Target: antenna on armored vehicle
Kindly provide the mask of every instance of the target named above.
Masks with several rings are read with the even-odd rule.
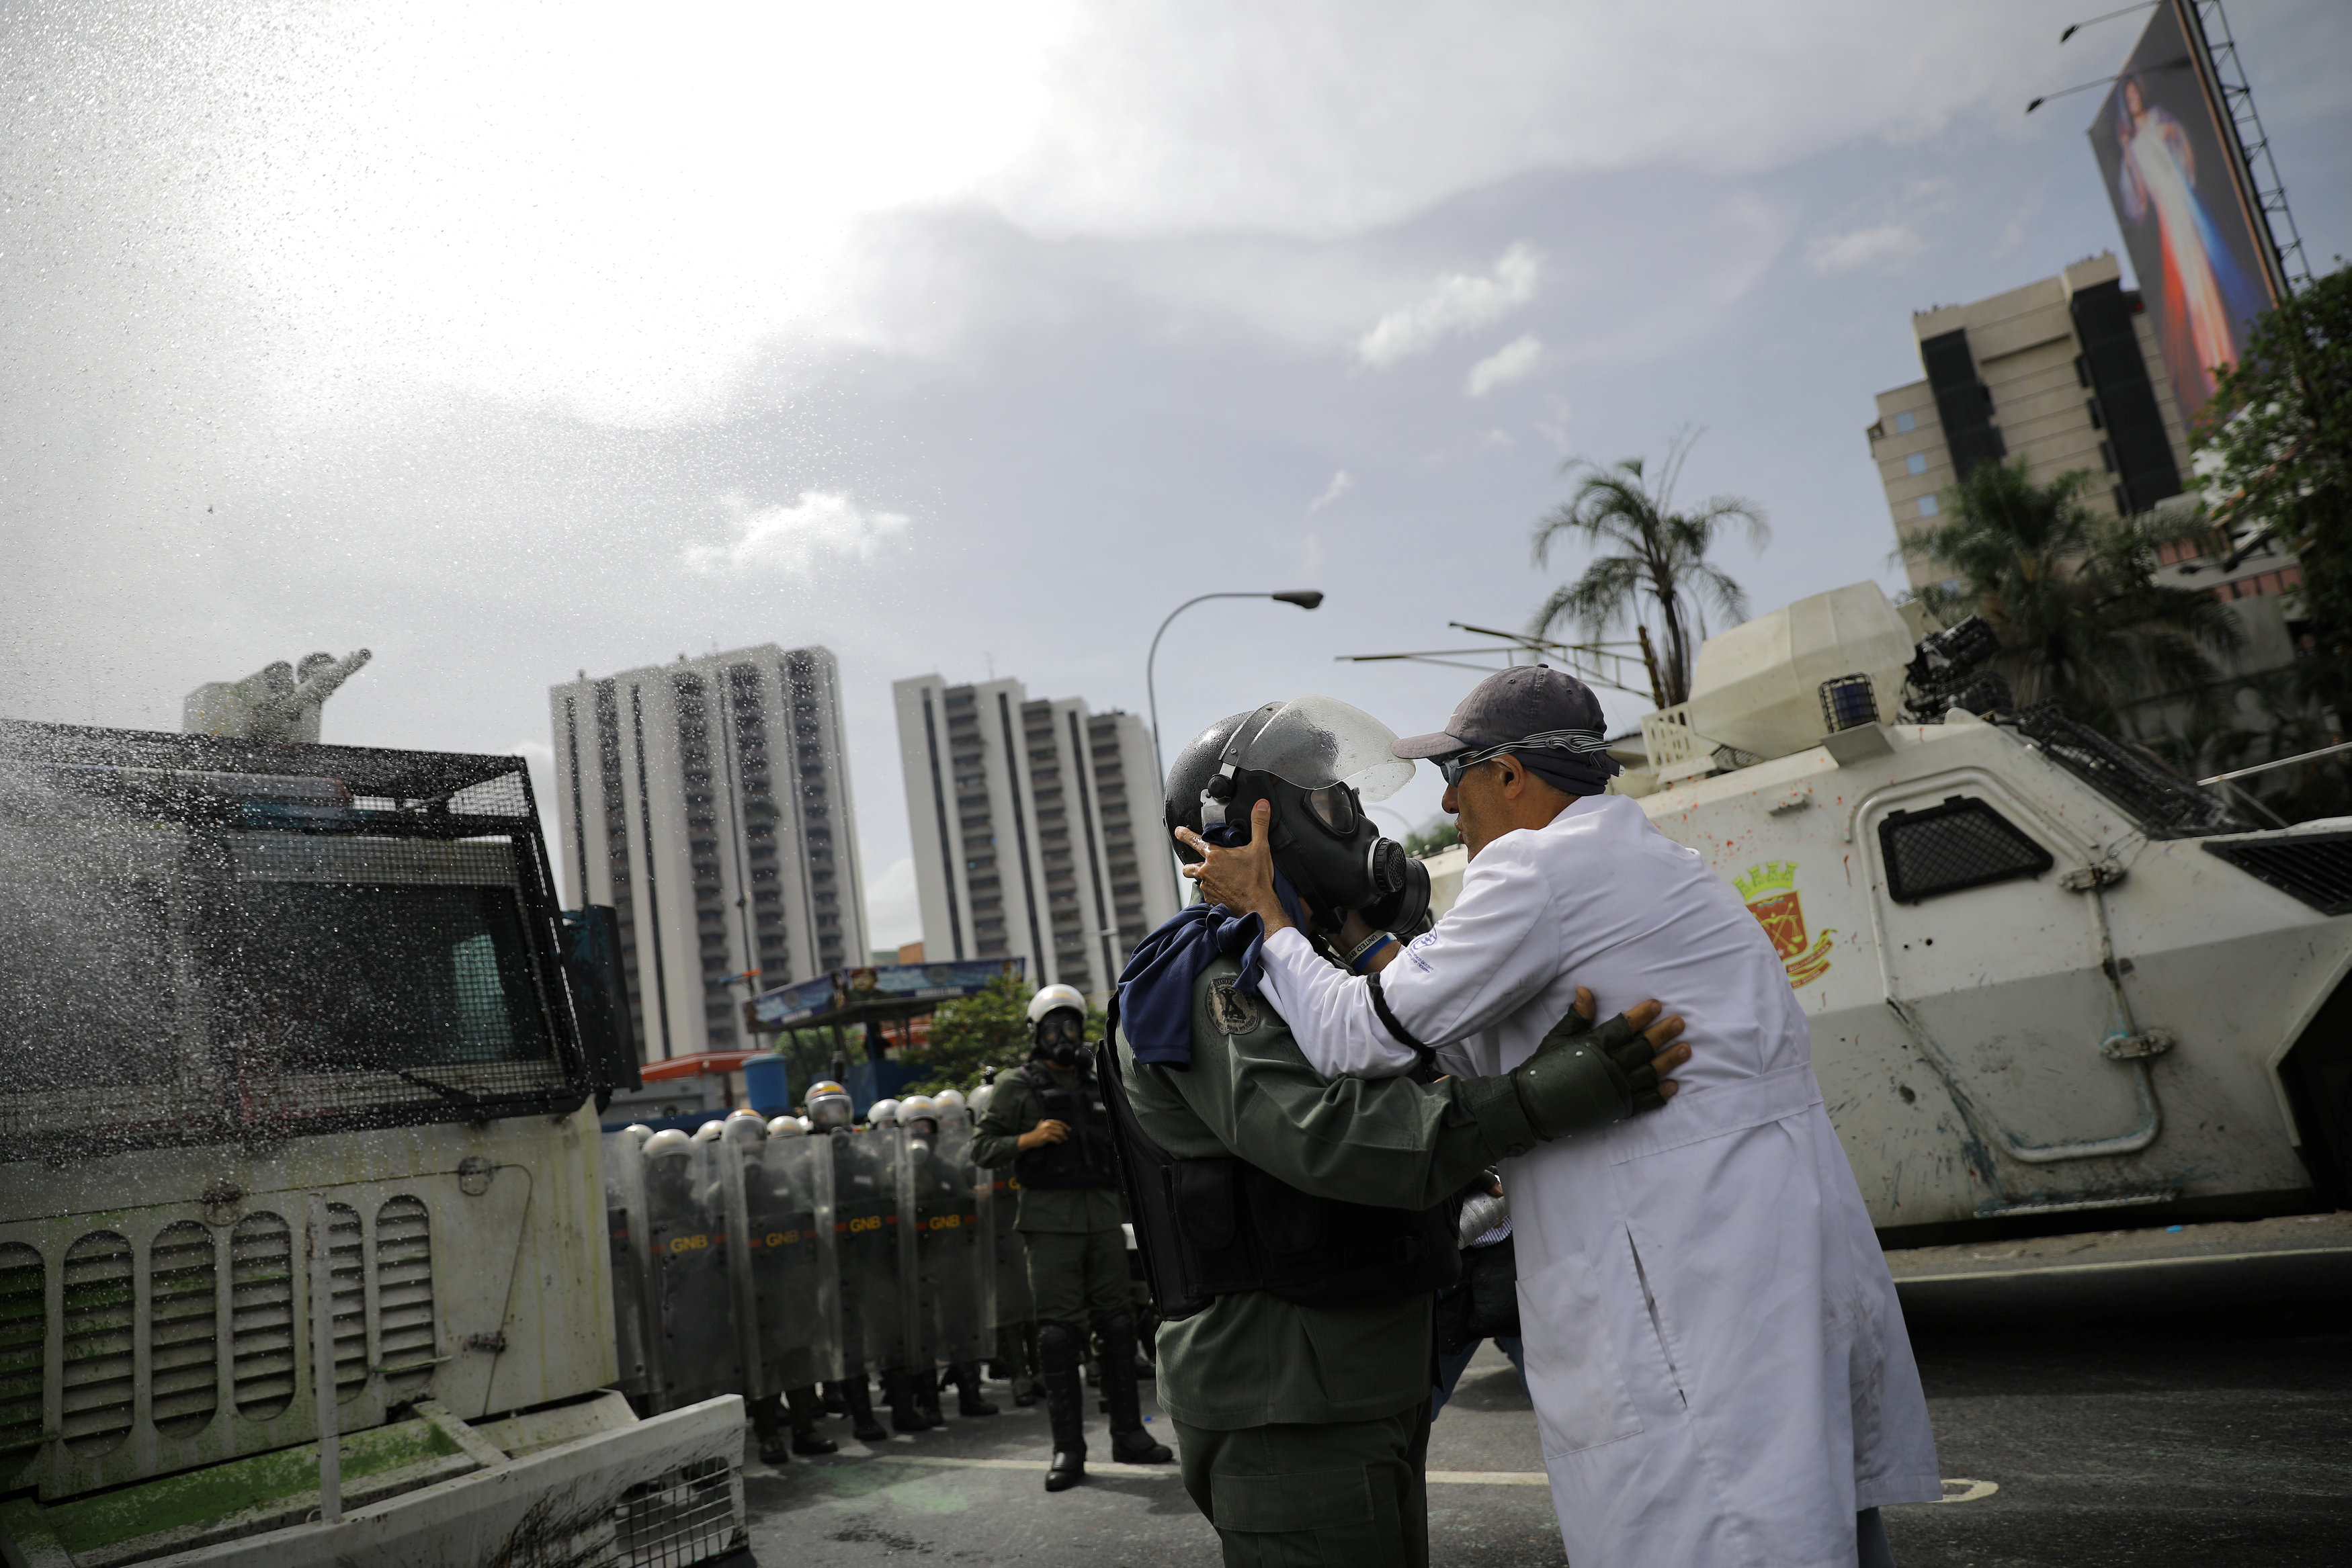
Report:
[[[1654,697],[1654,682],[1649,678],[1646,651],[1636,642],[1561,643],[1529,634],[1496,630],[1460,622],[1448,622],[1449,628],[1496,640],[1491,643],[1467,648],[1337,656],[1339,662],[1412,662],[1487,673],[1517,664],[1554,663],[1591,685],[1606,686],[1643,697]],[[1631,674],[1641,684],[1629,684],[1624,677]],[[1490,663],[1499,654],[1502,664]]]
[[[238,681],[206,683],[187,695],[184,706],[183,732],[246,739],[315,744],[320,740],[323,702],[373,657],[364,647],[341,659],[322,652],[307,654],[296,665],[278,661]]]

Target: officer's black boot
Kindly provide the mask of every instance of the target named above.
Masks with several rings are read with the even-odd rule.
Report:
[[[959,1396],[959,1415],[967,1417],[994,1416],[1000,1413],[999,1407],[983,1397],[981,1384],[981,1363],[974,1361],[950,1364],[950,1375],[956,1381]]]
[[[1037,1345],[1037,1326],[1033,1321],[1019,1323],[1005,1331],[1013,1337],[1020,1353],[1014,1363],[1012,1383],[1013,1402],[1018,1407],[1033,1407],[1042,1396],[1043,1386],[1038,1375],[1040,1362]]]
[[[836,1383],[828,1383],[823,1385],[823,1408],[827,1415],[835,1416],[845,1416],[847,1413],[840,1390],[840,1385]]]
[[[786,1417],[780,1396],[771,1394],[750,1401],[750,1411],[755,1432],[760,1458],[772,1465],[789,1464],[790,1448]]]
[[[1171,1450],[1149,1436],[1141,1417],[1136,1368],[1137,1345],[1133,1318],[1123,1312],[1097,1319],[1095,1326],[1100,1338],[1103,1387],[1111,1436],[1112,1458],[1126,1463],[1162,1463],[1172,1459]]]
[[[890,1426],[895,1432],[912,1433],[929,1429],[930,1422],[918,1406],[913,1375],[904,1370],[886,1370],[883,1375],[883,1396],[891,1414]]]
[[[1040,1327],[1040,1355],[1054,1451],[1045,1484],[1048,1491],[1065,1490],[1085,1479],[1084,1395],[1079,1365],[1082,1351],[1080,1332],[1071,1324],[1047,1322]]]
[[[889,1433],[877,1419],[872,1407],[867,1375],[861,1369],[845,1381],[830,1385],[828,1391],[837,1395],[852,1421],[853,1434],[860,1442],[871,1445],[887,1440]]]
[[[940,1375],[936,1368],[927,1368],[908,1374],[914,1385],[918,1407],[930,1428],[944,1427],[947,1423],[941,1411],[940,1396],[941,1385]]]
[[[829,1454],[838,1452],[838,1444],[818,1433],[816,1423],[823,1412],[823,1405],[816,1387],[810,1385],[786,1390],[784,1396],[790,1417],[792,1452],[802,1455]]]

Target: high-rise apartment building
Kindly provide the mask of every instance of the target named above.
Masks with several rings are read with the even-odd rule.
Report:
[[[785,651],[769,644],[552,687],[556,799],[567,887],[577,899],[614,906],[635,1034],[648,1061],[744,1047],[740,1003],[751,993],[868,961],[869,946],[835,661],[822,646]]]
[[[1913,316],[1913,328],[1927,379],[1877,394],[1878,421],[1866,433],[1902,544],[1939,520],[1942,495],[1979,461],[2023,458],[2037,483],[2081,468],[2102,479],[2084,498],[2094,509],[2136,514],[2183,491],[2191,477],[2185,434],[2154,329],[2137,291],[2123,288],[2116,257],[2104,254],[2070,266],[2061,274],[1971,304],[1942,307]],[[1945,580],[1948,569],[1922,556],[1906,556],[1914,587]]]
[[[956,685],[929,674],[895,683],[894,695],[922,920],[924,955],[931,960],[1024,956],[1034,983],[1066,983],[1093,997],[1107,996],[1135,944],[1178,909],[1176,878],[1160,824],[1160,788],[1148,728],[1123,711],[1093,716],[1081,699],[1030,700],[1017,680]]]

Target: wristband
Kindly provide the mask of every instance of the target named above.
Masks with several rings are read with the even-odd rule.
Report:
[[[1396,940],[1392,934],[1384,930],[1377,931],[1346,956],[1350,971],[1360,975],[1365,972],[1364,965],[1386,946],[1393,944]]]

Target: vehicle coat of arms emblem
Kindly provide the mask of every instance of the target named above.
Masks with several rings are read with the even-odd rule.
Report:
[[[1732,881],[1741,898],[1763,928],[1783,963],[1792,988],[1802,988],[1829,971],[1834,928],[1824,928],[1808,947],[1809,934],[1796,882],[1797,863],[1775,862],[1751,867]]]

